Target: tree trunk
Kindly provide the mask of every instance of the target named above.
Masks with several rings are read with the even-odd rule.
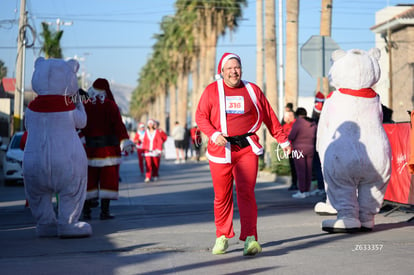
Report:
[[[169,124],[169,129],[172,130],[174,126],[174,124],[177,119],[177,114],[176,105],[177,107],[176,101],[177,97],[176,94],[176,86],[175,84],[171,84],[169,88],[169,95],[170,103],[169,101],[170,107]]]
[[[260,88],[264,89],[264,61],[263,30],[264,26],[263,25],[263,0],[257,0],[256,3],[256,45],[257,43],[256,50],[256,83]],[[265,141],[265,128],[263,124],[257,133],[260,140]]]
[[[166,127],[166,91],[162,91],[164,92],[161,92],[158,98],[159,98],[159,117],[158,117],[160,124],[160,128],[164,129],[165,131]]]
[[[320,29],[320,35],[323,36],[331,36],[331,32],[332,12],[332,1],[334,0],[322,0],[321,16]],[[328,77],[324,77],[323,76],[321,85],[323,94],[326,96],[329,94],[329,82]]]
[[[199,59],[195,57],[193,59],[191,71],[192,88],[191,93],[191,114],[192,124],[196,123],[195,122],[195,114],[199,100],[201,93],[198,88],[199,86],[199,67],[198,62],[199,64]]]
[[[266,95],[272,107],[276,114],[278,114],[278,102],[277,79],[277,71],[276,48],[275,18],[275,0],[265,0],[265,54],[266,90]],[[265,158],[266,163],[268,163],[270,159],[270,151],[271,145],[274,141],[273,137],[272,137],[267,130],[265,150],[266,153]]]
[[[290,0],[286,2],[286,59],[287,61],[285,67],[286,71],[285,90],[285,104],[289,102],[293,103],[294,107],[297,108],[298,96],[298,24],[299,4],[299,0]]]
[[[185,125],[187,122],[187,117],[188,95],[188,74],[184,73],[180,73],[178,77],[177,96],[177,119],[180,123],[181,125]]]

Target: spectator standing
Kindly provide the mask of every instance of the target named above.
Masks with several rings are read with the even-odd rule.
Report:
[[[183,163],[185,162],[184,149],[185,143],[184,145],[185,140],[185,136],[186,132],[184,127],[180,125],[181,124],[177,121],[175,122],[175,126],[173,129],[172,134],[171,134],[174,140],[174,143],[176,151],[176,159],[175,163]]]
[[[286,135],[289,135],[293,125],[296,119],[295,120],[295,115],[293,109],[289,108],[286,108],[285,110],[282,127]],[[293,158],[292,157],[292,153],[290,153],[289,156],[289,163],[291,175],[291,184],[289,188],[288,189],[289,191],[293,191],[298,190],[297,183],[297,176]]]
[[[293,149],[292,152],[292,157],[294,160],[298,182],[299,191],[291,196],[294,198],[302,199],[308,197],[312,178],[312,165],[315,148],[316,130],[316,124],[314,121],[307,117],[307,110],[299,106],[296,111],[296,120],[292,127],[291,131],[288,137],[292,144]]]
[[[319,153],[316,150],[316,138],[315,141],[315,148],[313,162],[313,174],[317,181],[317,189],[314,190],[309,194],[314,195],[325,195],[325,188],[324,181]],[[315,102],[312,114],[312,120],[314,120],[316,124],[317,125],[318,125],[320,114],[322,110],[325,99],[325,97],[321,92],[317,92],[315,98]]]
[[[254,192],[258,169],[258,155],[263,154],[263,149],[259,142],[259,138],[255,133],[264,121],[272,136],[276,138],[286,153],[290,152],[290,144],[278,119],[260,88],[254,84],[241,80],[242,74],[241,60],[238,55],[231,53],[225,53],[220,60],[218,67],[218,80],[208,85],[201,96],[196,112],[196,122],[200,129],[209,139],[206,155],[209,161],[215,195],[214,202],[214,210],[216,230],[216,241],[212,250],[212,254],[224,254],[228,246],[228,239],[234,237],[233,218],[233,180],[236,186],[237,201],[240,215],[241,229],[239,239],[244,241],[244,248],[243,255],[255,255],[263,250],[258,242],[257,227],[257,206]]]
[[[195,127],[192,127],[190,131],[191,139],[192,146],[195,154],[195,158],[197,162],[201,159],[200,158],[202,143],[201,132],[196,123],[194,126]]]
[[[184,142],[184,149],[183,147],[184,157],[185,161],[187,161],[188,157],[188,152],[190,148],[190,154],[191,152],[191,138],[190,131],[187,125],[188,124],[185,124],[184,129],[185,129]]]
[[[293,103],[289,102],[287,103],[286,103],[284,111],[284,115],[285,114],[288,112],[294,112],[293,107]],[[286,123],[284,118],[282,118],[281,124],[282,126]]]

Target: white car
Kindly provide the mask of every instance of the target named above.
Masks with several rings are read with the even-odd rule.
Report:
[[[16,183],[23,183],[23,171],[22,166],[23,154],[23,150],[20,149],[20,142],[24,132],[16,132],[11,139],[8,146],[4,145],[1,146],[1,150],[4,151],[3,164],[2,163],[3,169],[4,181],[5,185],[15,182]]]

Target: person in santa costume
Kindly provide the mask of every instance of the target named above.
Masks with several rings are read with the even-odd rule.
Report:
[[[143,123],[139,123],[137,132],[136,133],[134,138],[134,142],[136,145],[137,154],[139,166],[141,174],[142,175],[144,175],[144,155],[143,142],[145,134],[145,124]]]
[[[241,59],[238,55],[231,53],[224,53],[218,65],[218,80],[208,85],[201,96],[196,112],[196,122],[200,129],[209,139],[206,154],[209,162],[215,196],[214,203],[214,209],[217,240],[212,250],[212,254],[224,254],[228,246],[228,239],[234,237],[233,220],[233,180],[236,184],[237,201],[240,214],[241,230],[239,239],[245,242],[243,255],[255,255],[263,250],[258,242],[257,225],[257,206],[254,192],[258,168],[258,155],[263,154],[263,149],[259,142],[259,138],[255,133],[264,122],[272,135],[279,143],[287,155],[290,151],[291,147],[279,121],[264,94],[258,86],[241,79],[242,75]]]
[[[115,218],[109,212],[110,200],[114,200],[118,199],[119,180],[119,168],[121,161],[121,151],[130,152],[133,150],[134,144],[129,138],[126,128],[123,122],[118,108],[107,80],[99,77],[88,91],[89,97],[85,104],[85,109],[87,116],[87,126],[81,130],[86,142],[85,146],[88,159],[88,178],[87,199],[85,202],[83,210],[83,218],[88,220],[91,219],[91,209],[96,199],[101,199],[101,208],[100,219],[103,220]]]
[[[159,175],[159,170],[161,158],[161,154],[163,149],[163,143],[167,140],[167,136],[165,132],[158,128],[158,124],[155,120],[151,119],[147,121],[147,129],[144,136],[143,141],[143,147],[145,159],[146,168],[145,181],[147,184],[152,179],[157,182]]]

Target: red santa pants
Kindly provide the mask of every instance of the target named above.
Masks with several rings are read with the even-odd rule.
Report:
[[[145,156],[145,160],[146,172],[145,177],[151,179],[151,177],[158,177],[159,175],[159,170],[161,157],[159,156],[156,157],[152,156]]]
[[[137,153],[139,166],[141,174],[144,174],[144,155],[143,155],[145,151],[144,149],[137,149]]]
[[[96,167],[88,166],[88,174],[87,195],[87,199],[97,198],[106,199],[118,199],[119,181],[119,165],[112,165],[114,166]]]
[[[243,241],[249,236],[255,236],[256,240],[258,239],[257,234],[257,208],[254,189],[255,188],[258,169],[258,156],[252,152],[251,147],[250,146],[234,151],[232,147],[231,159],[232,163],[228,164],[220,164],[209,161],[215,195],[214,204],[214,208],[216,231],[216,236],[219,237],[223,235],[227,238],[234,238],[233,219],[233,179],[236,187],[237,200],[241,225],[241,231],[239,239]]]

